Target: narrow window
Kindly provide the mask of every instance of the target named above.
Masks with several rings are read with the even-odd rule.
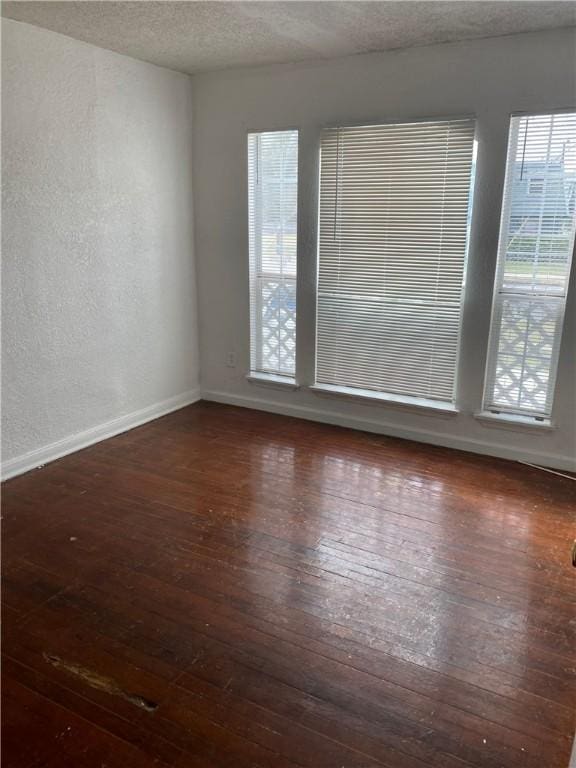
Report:
[[[558,113],[545,115],[519,116],[511,119],[494,296],[483,408],[488,411],[531,416],[540,419],[548,419],[551,414],[558,357],[575,235],[576,169],[576,113]]]
[[[383,399],[407,398],[451,404],[454,400],[474,146],[475,121],[467,119],[330,129],[322,132],[321,151],[319,272],[317,304],[317,387],[362,394],[379,393]]]
[[[248,134],[249,245],[250,287],[250,321],[251,373],[278,376],[295,379],[296,323],[297,185],[298,161],[298,131],[291,130]]]

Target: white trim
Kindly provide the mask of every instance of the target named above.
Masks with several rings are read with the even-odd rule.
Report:
[[[566,285],[563,293],[548,295],[543,292],[527,291],[511,291],[506,288],[504,279],[507,261],[509,233],[514,192],[514,179],[520,127],[520,122],[523,118],[551,116],[550,130],[547,140],[547,157],[550,151],[553,130],[554,116],[558,114],[574,115],[574,109],[561,109],[541,112],[517,112],[510,115],[504,184],[502,192],[496,270],[494,281],[486,362],[484,374],[484,385],[482,401],[482,413],[498,408],[499,404],[493,401],[493,392],[495,383],[499,341],[502,327],[503,307],[506,300],[528,300],[550,306],[558,305],[546,393],[545,407],[543,412],[534,411],[532,415],[545,417],[550,421],[555,395],[561,344],[565,322],[565,316],[576,234],[573,228],[571,233],[566,276]],[[540,236],[545,195],[540,205],[540,215],[537,234]],[[514,415],[518,409],[502,407],[498,410]],[[525,346],[522,364],[523,370],[526,356]],[[525,130],[525,142],[528,129],[528,123]]]
[[[482,421],[491,422],[501,427],[507,427],[515,429],[532,429],[548,431],[556,429],[555,425],[548,418],[544,417],[539,421],[537,417],[503,412],[481,411],[474,414],[475,418]]]
[[[296,382],[295,378],[259,372],[252,372],[245,377],[251,383],[276,388],[295,390],[299,389],[299,386]]]
[[[317,394],[357,399],[377,404],[392,405],[420,410],[427,410],[436,413],[455,415],[459,412],[457,407],[452,403],[416,397],[399,395],[358,388],[326,384],[314,384],[307,388]]]
[[[462,121],[476,120],[478,116],[474,113],[466,113],[447,116],[443,113],[440,115],[431,115],[412,118],[408,119],[399,117],[383,118],[359,122],[355,121],[351,122],[342,121],[337,124],[329,123],[321,125],[321,130],[330,130],[354,128],[375,128],[383,126],[412,125],[431,123],[440,123]]]
[[[2,480],[6,480],[26,472],[67,455],[156,419],[200,400],[201,396],[199,388],[181,394],[134,412],[122,416],[79,433],[75,433],[60,440],[13,458],[2,463],[1,472]]]
[[[576,472],[576,461],[573,457],[557,454],[552,454],[504,446],[485,441],[439,433],[434,431],[400,427],[383,421],[376,422],[372,419],[345,415],[341,413],[304,406],[276,402],[254,397],[231,394],[226,392],[210,390],[203,390],[201,399],[315,421],[419,442],[517,461],[528,462],[561,470]]]
[[[571,754],[570,761],[568,768],[576,768],[576,735],[575,735]]]

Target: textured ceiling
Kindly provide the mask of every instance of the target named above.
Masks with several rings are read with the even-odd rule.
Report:
[[[345,2],[329,0],[318,2],[173,2],[165,0],[133,2],[96,1],[68,2],[2,2],[2,15],[59,32],[74,38],[160,65],[188,73],[235,67],[317,59],[442,42],[508,34],[576,25],[576,2],[553,2],[477,2],[473,0],[454,2],[421,2],[414,0],[399,2]]]

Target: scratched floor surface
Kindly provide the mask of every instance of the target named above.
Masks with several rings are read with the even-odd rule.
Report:
[[[3,487],[3,768],[122,768],[174,766],[178,768],[426,768],[563,768],[569,760],[576,697],[575,574],[569,563],[576,499],[576,482],[512,463],[231,407],[200,403],[6,483]]]

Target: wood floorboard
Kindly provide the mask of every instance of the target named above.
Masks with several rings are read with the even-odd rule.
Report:
[[[199,403],[5,483],[2,490],[3,618],[3,765],[7,768],[57,767],[296,768],[565,768],[570,754],[576,699],[576,571],[568,561],[575,523],[576,482],[510,462],[227,406]]]

